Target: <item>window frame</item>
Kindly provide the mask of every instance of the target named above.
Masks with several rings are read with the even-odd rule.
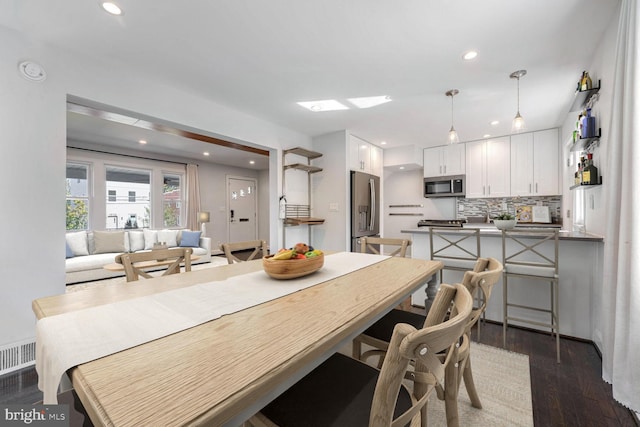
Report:
[[[81,167],[85,168],[87,185],[86,192],[86,196],[82,197],[71,196],[71,194],[65,194],[65,209],[66,209],[70,200],[77,200],[84,201],[86,205],[86,228],[79,228],[69,229],[65,224],[65,228],[67,232],[92,230],[92,224],[91,215],[93,192],[93,166],[91,162],[86,162],[67,159],[65,167],[65,189],[68,179],[66,171],[69,166]],[[65,219],[67,218],[67,214],[65,214]],[[66,189],[64,193],[67,193]]]

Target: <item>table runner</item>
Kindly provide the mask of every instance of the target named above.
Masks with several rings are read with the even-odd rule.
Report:
[[[36,327],[36,369],[38,373],[38,388],[44,392],[43,404],[56,404],[58,387],[63,374],[72,367],[187,329],[218,318],[292,293],[338,277],[387,259],[388,256],[344,252],[325,256],[324,267],[313,275],[291,280],[275,280],[260,271],[132,299],[38,319]]]

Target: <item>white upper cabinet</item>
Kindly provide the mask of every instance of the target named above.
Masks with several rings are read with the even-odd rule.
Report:
[[[364,140],[353,135],[349,135],[350,157],[350,161],[349,162],[351,170],[363,172],[378,176],[382,176],[383,164],[383,150],[380,148]]]
[[[466,198],[472,198],[508,197],[510,194],[510,141],[509,137],[501,137],[488,140],[468,143],[466,144]]]
[[[465,144],[453,144],[449,145],[424,149],[424,157],[423,161],[424,169],[424,177],[431,177],[455,175],[461,175],[465,173]]]
[[[559,183],[559,148],[558,129],[551,129],[543,131],[521,134],[511,136],[511,195],[516,196],[544,196],[561,194]]]

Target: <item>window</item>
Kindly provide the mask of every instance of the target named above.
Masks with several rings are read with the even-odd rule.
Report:
[[[66,167],[66,230],[84,230],[88,229],[89,223],[89,184],[88,180],[89,172],[89,166],[81,164],[68,163]]]
[[[151,175],[149,171],[145,170],[120,167],[106,166],[107,205],[106,220],[107,228],[123,228],[127,229],[145,227],[149,227],[150,223],[150,216],[151,208],[149,195],[151,190]],[[112,200],[112,194],[115,195],[115,200]]]
[[[178,227],[182,225],[181,217],[182,219],[183,193],[181,183],[181,175],[164,173],[163,178],[163,223],[164,227]]]

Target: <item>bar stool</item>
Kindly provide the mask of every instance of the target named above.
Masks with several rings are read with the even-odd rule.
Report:
[[[558,270],[559,266],[559,230],[551,230],[532,229],[528,230],[502,230],[503,274],[503,347],[506,347],[506,337],[509,320],[549,328],[553,337],[555,333],[557,362],[560,363],[559,308],[558,288],[559,280]],[[528,282],[532,280],[545,281],[549,283],[550,305],[548,309],[542,307],[509,301],[508,290],[511,278],[517,278],[527,280],[519,285],[531,287],[536,285]],[[533,312],[540,312],[549,314],[550,322],[527,319],[509,314],[509,308],[516,308]]]

